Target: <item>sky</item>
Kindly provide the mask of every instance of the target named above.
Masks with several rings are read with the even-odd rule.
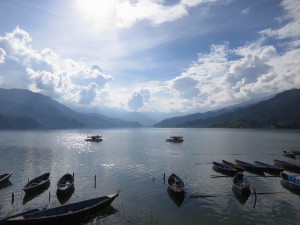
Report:
[[[293,88],[300,88],[300,0],[117,0],[0,0],[0,88],[22,88],[47,95],[61,103],[92,112],[99,112],[103,109],[117,109],[140,112],[187,113],[204,112],[236,104],[253,99],[258,99]]]

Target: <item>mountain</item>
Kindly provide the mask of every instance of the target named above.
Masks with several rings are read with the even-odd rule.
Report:
[[[219,111],[215,111],[215,115],[211,114],[211,112],[206,113],[195,116],[198,114],[188,115],[184,118],[180,118],[174,125],[174,120],[177,118],[172,118],[172,122],[173,127],[224,127],[238,128],[242,127],[249,128],[300,128],[300,89],[293,89],[278,94],[271,98],[252,105],[234,109],[226,112]],[[166,124],[163,120],[162,122],[156,125],[157,126]]]
[[[0,89],[0,128],[5,129],[24,129],[41,128],[46,129],[67,128],[100,127],[98,128],[109,127],[140,127],[141,125],[136,122],[130,122],[119,119],[107,117],[100,114],[89,114],[79,113],[61,104],[49,97],[41,94],[32,92],[28,90],[18,89]]]

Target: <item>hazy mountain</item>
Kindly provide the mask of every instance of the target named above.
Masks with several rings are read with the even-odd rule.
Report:
[[[195,120],[195,115],[190,115],[186,116],[185,121],[181,121],[176,123],[176,127],[238,127],[259,128],[264,127],[268,128],[272,127],[285,128],[300,128],[300,89],[294,89],[287,91],[278,94],[271,98],[249,106],[242,108],[235,109],[228,112],[220,113],[220,111],[216,111],[217,115],[211,116],[212,114],[205,118],[205,114],[199,116],[203,118],[196,118]]]
[[[142,125],[136,122],[130,122],[119,119],[107,117],[99,114],[87,114],[79,113],[61,104],[49,97],[44,95],[21,89],[0,89],[0,128],[21,128],[19,129],[27,128],[65,128],[98,127],[138,127]]]
[[[165,119],[156,124],[154,124],[154,127],[171,127],[186,126],[185,123],[188,123],[197,120],[206,119],[217,116],[223,114],[227,112],[231,112],[239,108],[243,108],[254,104],[263,100],[265,100],[270,98],[273,96],[271,96],[263,98],[249,100],[241,103],[216,110],[202,113],[195,113],[182,116],[178,116]]]

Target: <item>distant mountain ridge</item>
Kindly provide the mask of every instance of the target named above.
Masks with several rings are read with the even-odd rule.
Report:
[[[291,128],[300,129],[300,89],[292,89],[278,94],[271,98],[248,106],[226,111],[219,110],[214,112],[209,112],[201,114],[193,114],[182,117],[164,120],[157,124],[155,124],[155,127],[168,127],[168,122],[170,127],[217,127],[240,128]]]
[[[98,128],[121,127],[141,127],[141,124],[134,122],[130,122],[115,118],[106,117],[100,114],[89,114],[79,113],[61,104],[49,97],[41,94],[22,89],[0,89],[0,129],[30,129],[37,128],[46,129],[69,128]]]

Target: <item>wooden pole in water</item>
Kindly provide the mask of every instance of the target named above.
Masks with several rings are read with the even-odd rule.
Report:
[[[14,193],[12,191],[12,199],[11,203],[13,206],[14,202]]]
[[[51,191],[49,191],[49,201],[50,203],[51,195]]]
[[[254,203],[253,208],[255,208],[257,199],[256,191],[254,187],[253,186],[254,196],[255,194],[255,199]]]
[[[165,185],[165,172],[163,176],[164,183]]]
[[[94,177],[94,186],[96,189],[96,174]]]

